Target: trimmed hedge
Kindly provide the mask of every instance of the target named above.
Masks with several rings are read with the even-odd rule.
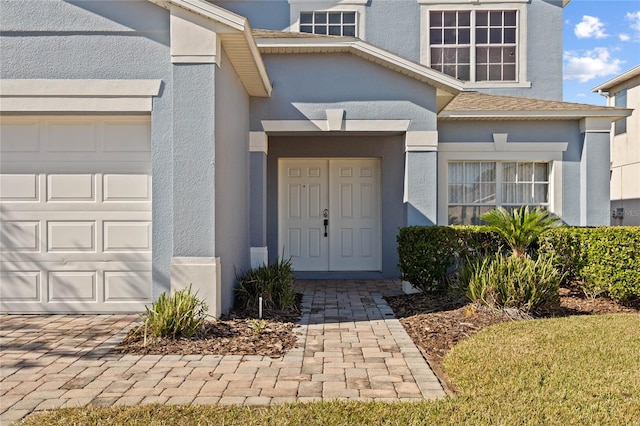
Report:
[[[563,272],[567,273],[569,279],[581,281],[583,290],[588,294],[594,295],[603,294],[614,300],[623,302],[632,300],[640,297],[640,227],[604,227],[588,228],[560,227],[542,235],[539,241],[539,252],[556,256],[556,264]]]
[[[425,291],[431,291],[446,288],[445,279],[448,272],[453,272],[458,268],[460,260],[479,257],[500,251],[501,247],[501,239],[486,227],[480,226],[411,226],[401,228],[397,238],[399,254],[399,268],[401,272],[401,279],[409,282],[415,287]]]
[[[595,295],[602,294],[621,302],[629,301],[640,297],[640,227],[603,227],[591,228],[569,227],[558,227],[543,233],[538,242],[538,256],[556,256],[555,264],[567,280],[581,281],[585,293]],[[397,239],[400,260],[399,265],[402,278],[423,291],[430,291],[447,288],[446,277],[457,270],[462,260],[475,258],[502,251],[502,240],[485,226],[414,226],[401,228]]]

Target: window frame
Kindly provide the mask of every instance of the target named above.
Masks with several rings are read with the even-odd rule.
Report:
[[[353,10],[329,10],[331,11],[323,10],[306,10],[300,12],[299,21],[299,32],[303,32],[301,27],[311,27],[312,32],[304,32],[310,34],[314,34],[335,36],[348,37],[358,37],[358,12]],[[331,24],[329,18],[330,14],[340,14],[340,23],[338,24]],[[337,35],[333,34],[329,34],[329,26],[337,26],[339,25],[341,34]],[[353,24],[350,23],[344,24],[344,14],[354,14],[354,20]],[[302,23],[302,14],[311,14],[312,18],[312,24]],[[316,23],[316,14],[326,14],[326,21],[324,24],[320,23],[321,24]],[[343,35],[345,26],[354,26],[354,35]],[[323,26],[327,28],[327,32],[323,34],[314,32],[316,27],[321,27]]]
[[[464,12],[469,11],[471,15],[470,66],[470,81],[464,81],[464,87],[470,89],[497,88],[531,88],[531,82],[527,81],[527,7],[526,0],[514,0],[507,2],[496,0],[481,0],[473,6],[459,0],[441,0],[437,1],[431,0],[417,0],[420,4],[420,22],[421,33],[420,42],[420,62],[430,67],[432,62],[431,53],[430,32],[431,28],[430,21],[430,13],[439,11],[448,12]],[[515,80],[504,81],[500,80],[482,81],[475,81],[477,63],[476,58],[476,51],[477,43],[475,43],[476,11],[484,11],[488,12],[495,11],[516,11],[516,71]],[[440,46],[457,46],[456,44],[444,45]]]
[[[356,12],[356,37],[362,40],[366,40],[365,28],[366,8],[368,0],[341,0],[337,1],[333,0],[288,0],[290,12],[290,25],[287,30],[293,32],[300,32],[300,14],[304,12]]]
[[[614,99],[614,106],[620,108],[627,108],[628,102],[628,93],[626,88],[620,90],[613,95]],[[614,129],[614,136],[625,134],[627,133],[627,118],[623,118],[618,120],[613,123]]]
[[[523,160],[480,160],[474,159],[462,160],[455,159],[446,161],[447,177],[446,201],[447,223],[449,226],[449,209],[454,206],[465,207],[476,207],[480,209],[485,208],[491,209],[499,207],[510,208],[517,207],[521,205],[540,206],[549,209],[552,203],[553,194],[551,192],[552,173],[553,165],[551,161],[527,159]],[[494,181],[478,181],[473,183],[481,186],[484,184],[493,184],[495,189],[493,196],[495,203],[469,202],[464,201],[464,191],[463,193],[463,202],[452,202],[450,195],[450,189],[452,185],[459,185],[466,186],[470,184],[463,177],[463,183],[450,183],[449,178],[449,171],[452,164],[479,164],[481,171],[483,163],[491,163],[495,165],[494,170]],[[515,203],[506,201],[503,188],[507,184],[519,184],[532,185],[531,193],[534,194],[535,190],[535,185],[539,185],[543,184],[547,186],[546,202],[532,203]],[[503,172],[503,165],[510,163],[515,163],[517,168],[522,164],[529,164],[533,165],[531,175],[524,178],[516,178],[516,181],[506,181]],[[545,164],[547,168],[546,173],[546,180],[535,180],[535,164]],[[466,171],[462,173],[466,176]]]

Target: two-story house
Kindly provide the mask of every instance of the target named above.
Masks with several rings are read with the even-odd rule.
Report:
[[[609,131],[612,121],[630,114],[628,110],[562,102],[562,12],[567,0],[339,0],[270,0],[210,2],[205,0],[94,1],[76,0],[0,0],[0,72],[2,237],[0,303],[4,312],[136,312],[164,291],[194,284],[218,316],[232,305],[236,271],[285,255],[301,277],[397,278],[396,234],[401,226],[478,222],[478,215],[496,206],[539,205],[550,209],[570,225],[609,224]]]

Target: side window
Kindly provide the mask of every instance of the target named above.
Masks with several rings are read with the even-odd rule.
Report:
[[[330,12],[316,11],[311,12],[300,12],[300,32],[315,34],[338,36],[344,36],[357,37],[356,12],[352,11],[334,11]]]
[[[626,108],[627,106],[627,91],[628,90],[624,89],[614,95],[615,97],[615,107]],[[617,135],[622,134],[627,132],[627,118],[623,118],[615,122],[614,127],[614,134]]]

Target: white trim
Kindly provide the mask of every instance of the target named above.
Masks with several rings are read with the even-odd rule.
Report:
[[[437,151],[438,147],[438,131],[406,131],[404,151],[409,152]]]
[[[325,132],[330,131],[327,120],[263,120],[261,121],[264,132],[268,133],[287,132]],[[341,131],[346,132],[406,132],[410,124],[410,120],[344,120]]]
[[[530,88],[533,84],[527,80],[527,58],[528,54],[527,39],[527,21],[527,4],[530,0],[513,0],[509,1],[499,0],[418,0],[420,7],[420,62],[429,67],[431,63],[429,37],[430,23],[429,12],[434,10],[451,11],[502,10],[517,10],[516,48],[518,53],[516,64],[516,81],[475,81],[463,82],[464,89],[511,88]],[[475,75],[475,53],[473,48],[475,44],[471,42],[471,52],[472,56],[470,73],[471,77]],[[472,36],[471,41],[475,40],[475,14],[472,14],[471,32]]]
[[[191,286],[193,292],[197,292],[198,296],[207,303],[209,309],[207,313],[217,318],[221,315],[222,299],[221,263],[219,257],[172,257],[171,262],[170,286],[172,292],[187,288]]]
[[[288,0],[288,4],[309,4],[309,3],[313,4],[317,3],[322,4],[336,4],[359,5],[366,5],[369,0]]]
[[[268,265],[268,247],[250,247],[250,260],[251,268],[256,268],[260,267],[264,265]]]
[[[221,40],[217,33],[216,22],[177,6],[170,6],[170,31],[171,41],[170,46],[172,63],[215,63],[220,67],[221,51]]]
[[[344,114],[344,109],[326,109],[325,111],[327,119],[327,130],[331,131],[343,130]]]
[[[611,133],[612,120],[608,118],[592,117],[581,119],[580,124],[580,133]]]
[[[563,177],[562,169],[563,161],[559,159],[551,162],[551,167],[549,187],[550,194],[549,205],[549,210],[558,216],[562,218],[563,206],[563,182],[562,175]]]
[[[250,146],[250,152],[262,152],[266,154],[268,153],[268,137],[266,133],[262,131],[251,131],[249,136]]]
[[[508,81],[501,82],[499,81],[483,81],[481,82],[464,82],[464,86],[465,90],[485,89],[498,88],[531,88],[533,84],[529,81],[518,82]]]
[[[506,157],[513,156],[515,152],[518,158],[522,159],[521,154],[526,153],[553,153],[553,154],[565,152],[568,146],[568,142],[507,142],[502,142],[458,142],[454,143],[448,142],[440,142],[438,145],[438,151],[448,153],[474,153],[475,156],[478,153],[486,153],[494,157],[499,153],[504,153]]]
[[[152,108],[152,97],[159,95],[161,80],[58,80],[33,79],[35,80],[0,80],[0,112],[150,112]]]

